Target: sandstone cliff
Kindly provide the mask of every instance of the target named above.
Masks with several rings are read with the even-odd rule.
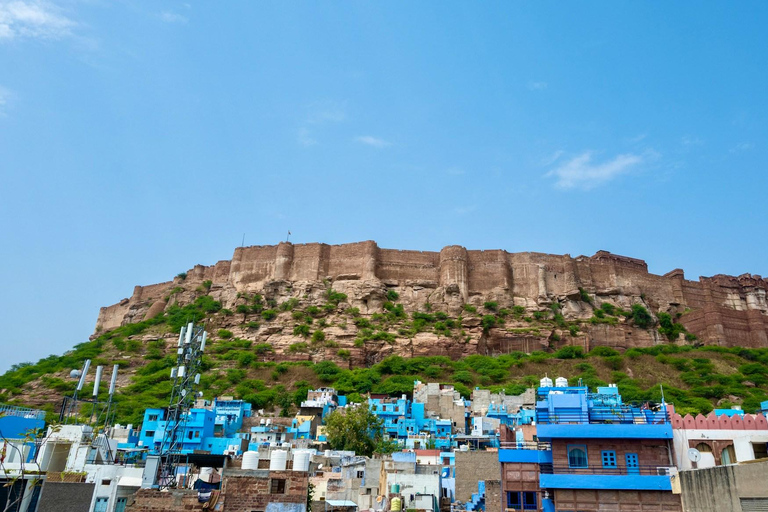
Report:
[[[100,310],[96,328],[97,333],[153,317],[175,304],[186,305],[205,293],[221,303],[222,307],[233,312],[257,294],[279,311],[279,305],[293,298],[294,307],[284,308],[274,319],[262,320],[257,315],[216,313],[208,319],[212,332],[222,327],[232,331],[234,336],[271,346],[274,359],[350,360],[356,364],[372,364],[391,354],[464,356],[475,353],[498,354],[519,350],[527,352],[570,345],[586,348],[602,345],[623,349],[669,342],[653,328],[641,329],[621,317],[611,322],[589,322],[603,302],[625,309],[640,303],[654,315],[669,313],[702,343],[727,346],[768,347],[768,280],[756,275],[700,277],[698,281],[687,281],[679,268],[662,276],[650,274],[644,261],[601,251],[592,256],[553,255],[537,253],[511,253],[501,250],[471,251],[459,246],[449,246],[437,253],[381,249],[374,241],[340,245],[317,244],[237,247],[231,260],[208,266],[195,266],[182,278],[147,286],[136,286],[132,296]],[[365,323],[354,320],[384,314],[388,291],[395,291],[404,311],[440,312],[457,326],[443,331],[410,329],[393,321],[377,326],[385,335],[363,333]],[[300,334],[294,334],[296,326],[304,322],[290,311],[295,307],[303,310],[322,307],[323,343],[310,343]],[[509,316],[502,324],[482,325],[485,303],[498,303],[498,309],[524,308],[525,314]],[[532,322],[531,314],[552,311],[553,305],[574,328],[563,324]],[[328,304],[329,289],[347,296],[341,302]]]

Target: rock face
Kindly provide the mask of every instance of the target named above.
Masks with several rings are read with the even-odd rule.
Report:
[[[467,303],[481,309],[485,301],[497,302],[500,308],[523,306],[527,313],[546,311],[556,303],[566,320],[589,319],[603,302],[626,309],[639,302],[653,314],[669,312],[703,343],[727,346],[768,347],[768,280],[756,275],[700,277],[698,281],[687,281],[679,268],[662,276],[650,274],[644,261],[600,251],[591,257],[534,253],[510,253],[503,250],[472,251],[460,246],[449,246],[438,252],[427,252],[381,249],[372,241],[340,245],[315,244],[238,247],[231,260],[190,269],[185,278],[147,286],[136,286],[131,297],[100,310],[96,331],[100,332],[152,317],[171,305],[190,303],[203,291],[234,311],[244,295],[258,293],[278,304],[294,297],[303,305],[322,305],[324,294],[330,287],[348,297],[335,311],[326,310],[333,321],[326,330],[327,337],[338,342],[333,350],[319,349],[309,356],[292,354],[287,347],[303,339],[293,335],[291,315],[285,313],[253,330],[242,325],[243,314],[215,319],[216,326],[232,329],[235,336],[271,344],[276,354],[295,359],[337,359],[338,347],[351,349],[353,361],[367,365],[390,354],[463,356],[475,353],[498,354],[518,350],[529,352],[571,344],[588,348],[598,345],[627,348],[665,342],[655,329],[639,329],[628,323],[586,325],[577,333],[559,330],[525,329],[526,325],[482,329],[479,316],[466,315],[460,319],[462,336],[441,336],[430,331],[410,335],[394,332],[396,342],[366,342],[363,347],[353,345],[358,329],[341,321],[345,308],[358,308],[362,316],[382,313],[388,290],[395,290],[406,311],[442,311],[458,319]]]

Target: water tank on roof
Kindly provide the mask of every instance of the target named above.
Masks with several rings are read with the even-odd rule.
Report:
[[[242,465],[242,470],[254,470],[258,469],[259,461],[259,451],[247,451],[243,454]]]
[[[547,388],[547,387],[551,387],[553,386],[553,382],[551,378],[546,377],[541,379],[540,380],[540,387]]]
[[[287,450],[274,450],[270,455],[270,460],[269,471],[278,471],[286,469],[287,461]]]
[[[562,377],[558,377],[555,381],[555,386],[558,387],[567,387],[568,385],[568,381],[566,378]]]
[[[293,460],[293,471],[309,471],[310,452],[306,450],[298,450],[293,452],[294,453]]]

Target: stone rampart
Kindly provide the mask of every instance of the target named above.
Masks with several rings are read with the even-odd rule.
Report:
[[[136,287],[131,297],[101,309],[96,330],[106,330],[156,314],[168,305],[194,300],[196,287],[211,280],[210,293],[226,307],[235,308],[237,292],[254,293],[303,286],[304,293],[331,285],[349,294],[352,302],[364,312],[380,307],[386,287],[395,287],[418,308],[428,300],[458,313],[463,303],[490,300],[509,305],[522,305],[529,309],[543,309],[555,301],[564,306],[564,314],[580,318],[592,316],[591,309],[582,302],[580,289],[592,295],[597,305],[607,300],[624,309],[641,302],[654,313],[662,311],[677,315],[688,330],[707,343],[761,347],[768,346],[768,281],[758,275],[700,277],[698,281],[686,280],[682,269],[676,269],[664,275],[649,274],[644,260],[599,251],[593,256],[555,255],[531,252],[512,253],[502,250],[469,251],[462,246],[448,246],[438,252],[380,249],[373,240],[342,245],[281,243],[273,246],[237,247],[231,261],[220,261],[212,266],[197,265],[187,272],[187,277],[153,285]],[[602,334],[597,328],[594,335],[580,342],[588,345],[603,344],[620,347],[636,346],[635,341],[624,339],[628,332],[609,329]],[[529,342],[521,339],[501,342],[508,344]],[[645,336],[650,345],[658,341],[654,336]],[[489,351],[498,340],[487,339]]]

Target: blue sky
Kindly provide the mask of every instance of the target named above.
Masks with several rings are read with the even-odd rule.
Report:
[[[765,240],[768,145],[768,3],[764,2],[447,2],[267,2],[52,0],[0,0],[0,263],[5,272],[0,300],[4,332],[0,340],[0,372],[14,363],[63,352],[92,334],[99,308],[131,295],[134,285],[164,281],[193,266],[230,258],[245,233],[246,244],[275,244],[291,229],[293,242],[343,243],[372,239],[387,248],[434,250],[453,243],[473,249],[589,254],[601,249],[645,259],[654,274],[682,267],[690,280],[719,273],[768,275]]]

